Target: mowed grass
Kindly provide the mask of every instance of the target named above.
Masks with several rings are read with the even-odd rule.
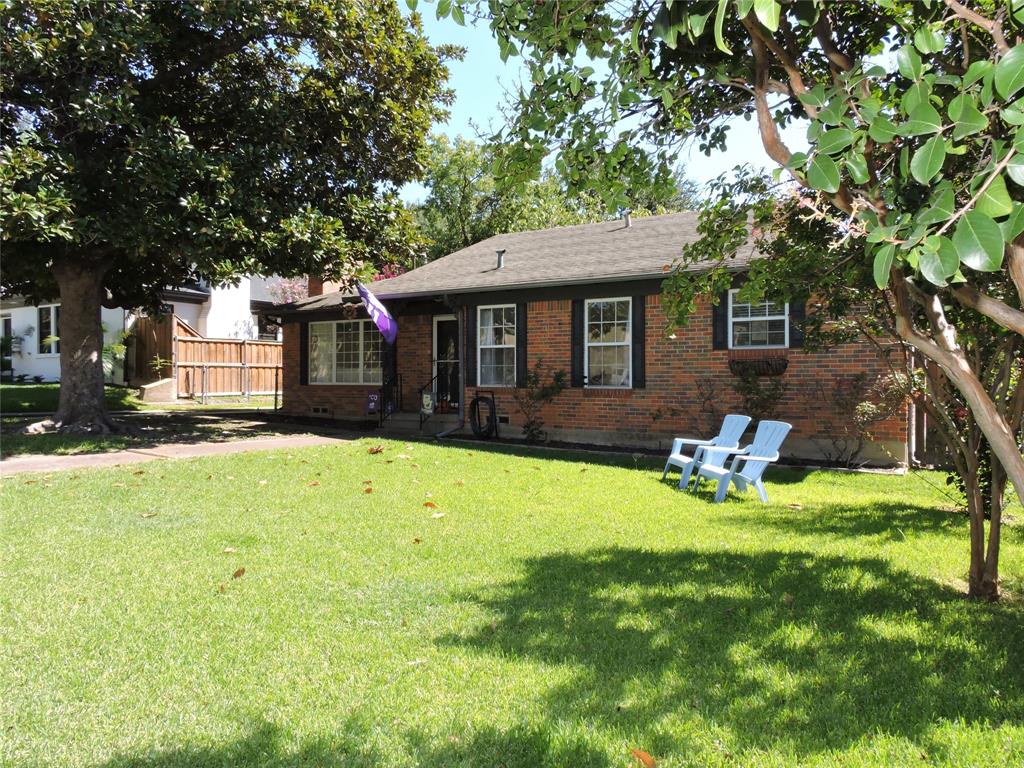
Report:
[[[22,413],[51,413],[57,410],[59,399],[59,384],[52,383],[42,384],[0,384],[0,414],[7,415]],[[143,406],[137,395],[137,390],[123,386],[106,385],[104,392],[104,397],[107,407],[112,410],[136,410]]]
[[[4,479],[0,494],[0,764],[14,766],[629,766],[633,749],[645,750],[662,766],[796,766],[1019,765],[1024,763],[1024,610],[1014,598],[992,607],[961,598],[967,551],[967,519],[949,512],[940,474],[903,477],[778,470],[769,477],[770,506],[738,496],[719,506],[661,485],[658,461],[360,439],[344,446],[148,464],[140,467]],[[1021,527],[1005,530],[1003,568],[1010,591],[1024,588]]]

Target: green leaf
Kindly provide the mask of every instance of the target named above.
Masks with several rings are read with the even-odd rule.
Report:
[[[939,132],[941,128],[941,119],[938,112],[929,104],[922,104],[912,111],[907,122],[901,126],[901,131],[904,135],[913,136]]]
[[[978,271],[996,271],[1001,267],[1004,253],[1004,242],[1001,229],[992,218],[976,210],[965,214],[958,222],[953,235],[952,242],[962,263]]]
[[[824,85],[818,84],[811,89],[800,94],[799,98],[802,103],[808,106],[815,107],[820,107],[824,105],[826,98]]]
[[[874,257],[873,270],[873,275],[876,286],[880,289],[884,289],[888,283],[895,253],[895,246],[892,244],[886,244],[877,250]]]
[[[688,26],[695,38],[699,38],[703,33],[707,22],[711,14],[710,10],[708,13],[700,14],[693,13],[688,15]]]
[[[851,130],[844,128],[827,129],[818,139],[818,147],[819,151],[829,154],[833,154],[846,148],[852,144],[854,136]]]
[[[928,103],[931,92],[930,86],[925,81],[920,81],[915,83],[906,91],[901,100],[900,105],[903,112],[907,115],[914,109],[921,104]]]
[[[967,94],[960,94],[950,101],[948,111],[949,117],[954,123],[953,138],[959,139],[980,131],[988,126],[988,118],[978,110],[974,103],[973,98]]]
[[[845,157],[845,164],[847,169],[856,184],[867,184],[870,179],[866,159],[860,152],[853,152]]]
[[[979,80],[992,70],[994,65],[989,59],[983,59],[974,62],[970,65],[963,79],[963,87],[968,87]]]
[[[436,18],[439,19],[445,18],[449,15],[451,8],[452,0],[438,0],[436,11]]]
[[[417,7],[418,0],[406,0],[406,5],[410,11],[415,11]]]
[[[1010,179],[1020,186],[1024,186],[1024,157],[1019,154],[1015,154],[1010,160],[1006,168],[1006,172]]]
[[[458,3],[452,4],[451,13],[452,19],[461,26],[465,26],[465,22],[464,11]]]
[[[1005,242],[1011,242],[1024,231],[1024,204],[1014,203],[1013,211],[1009,217],[999,224],[1003,234],[1003,238]]]
[[[995,66],[994,83],[996,90],[1004,99],[1010,97],[1024,86],[1024,44],[1016,46],[1006,53]]]
[[[934,176],[941,171],[946,153],[944,137],[936,135],[929,139],[914,155],[910,164],[910,170],[913,177],[923,185],[927,185]]]
[[[926,227],[948,221],[953,215],[955,208],[955,197],[952,189],[947,183],[934,191],[930,200],[930,206],[915,216],[914,220],[915,226]]]
[[[806,153],[800,152],[796,152],[791,155],[789,162],[786,164],[786,168],[791,170],[800,168],[804,166],[807,160],[807,156]]]
[[[807,177],[808,183],[814,188],[829,193],[834,193],[839,190],[840,180],[840,174],[838,166],[832,158],[825,154],[820,153],[815,155],[808,170]]]
[[[991,217],[996,218],[1008,215],[1012,210],[1012,202],[1002,175],[995,177],[976,202],[974,209],[979,212]]]
[[[776,0],[754,0],[754,11],[757,18],[766,28],[773,32],[778,30],[781,6]]]
[[[945,38],[941,31],[941,24],[933,24],[922,27],[915,32],[914,37],[914,44],[921,53],[928,54],[941,52],[945,46]]]
[[[892,141],[897,132],[897,128],[889,118],[880,115],[871,122],[868,133],[872,140],[880,144],[886,144]]]
[[[897,53],[897,65],[900,72],[905,77],[912,80],[916,80],[920,78],[923,70],[922,60],[912,46],[908,45],[904,45]]]
[[[951,239],[944,237],[929,238],[929,241],[939,241],[938,243],[930,242],[919,251],[918,267],[922,275],[931,283],[940,287],[947,285],[947,279],[953,276],[959,268],[961,262]]]
[[[724,22],[728,4],[728,0],[719,0],[716,13],[714,31],[716,46],[722,51],[728,55],[732,55],[732,52],[725,42],[723,34]]]

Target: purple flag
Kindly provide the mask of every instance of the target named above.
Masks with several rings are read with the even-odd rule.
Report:
[[[396,320],[375,295],[363,284],[359,282],[357,289],[369,315],[387,342],[393,344],[397,336],[398,328]]]

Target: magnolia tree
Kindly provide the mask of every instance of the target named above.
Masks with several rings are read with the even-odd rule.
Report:
[[[1024,500],[1024,459],[1021,454],[1020,396],[1004,397],[1006,387],[1021,379],[1020,356],[1007,355],[1005,386],[987,379],[980,358],[963,343],[979,324],[992,324],[1001,350],[1011,349],[1024,332],[1024,208],[1021,191],[1024,178],[1024,48],[1018,41],[1024,10],[1005,2],[865,0],[835,1],[724,0],[689,2],[666,0],[541,0],[501,2],[473,3],[476,14],[487,17],[503,57],[522,55],[529,74],[514,121],[496,138],[506,146],[504,172],[512,179],[530,175],[552,151],[561,167],[591,167],[600,160],[627,180],[636,146],[659,147],[667,160],[685,138],[698,141],[706,151],[728,147],[728,120],[738,117],[756,120],[763,148],[782,174],[809,191],[804,206],[853,250],[820,242],[820,261],[865,260],[893,321],[894,330],[967,409],[991,452],[991,462]],[[991,598],[998,594],[999,511],[993,508],[986,541],[984,513],[975,506],[971,514],[970,593]],[[796,152],[786,144],[782,127],[805,124],[810,153]],[[438,13],[453,13],[458,4],[438,2]],[[691,305],[679,300],[680,320]],[[615,189],[615,172],[604,178]]]
[[[57,414],[42,426],[91,431],[113,430],[103,402],[101,305],[141,307],[157,305],[161,289],[199,277],[221,284],[246,274],[317,275],[342,282],[371,271],[373,262],[401,260],[414,239],[412,221],[396,197],[399,186],[420,174],[426,134],[449,101],[444,60],[456,51],[429,45],[415,16],[404,19],[395,3],[220,0],[210,3],[103,0],[11,0],[0,5],[3,65],[0,69],[0,178],[4,292],[61,302],[61,389]]]

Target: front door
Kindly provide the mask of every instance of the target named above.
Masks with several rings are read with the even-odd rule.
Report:
[[[459,320],[453,315],[434,316],[433,337],[433,373],[435,377],[436,410],[441,411],[458,409],[460,390],[459,359]]]

